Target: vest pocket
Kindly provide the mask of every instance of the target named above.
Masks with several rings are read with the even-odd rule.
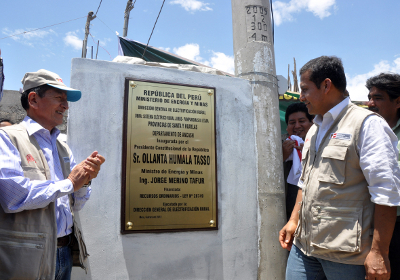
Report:
[[[322,182],[325,182],[337,184],[343,184],[345,179],[345,168],[346,164],[345,159],[347,151],[347,147],[339,146],[326,146],[322,152],[322,159],[319,167],[319,171],[317,179]]]
[[[311,244],[312,246],[330,250],[332,251],[359,252],[361,245],[361,233],[362,225],[361,227],[362,208],[356,207],[338,207],[316,206],[312,206],[312,221]]]
[[[0,279],[36,279],[40,277],[39,272],[41,268],[46,244],[46,235],[42,233],[16,232],[17,231],[0,230]]]

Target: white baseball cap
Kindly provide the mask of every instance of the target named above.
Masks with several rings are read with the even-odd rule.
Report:
[[[43,69],[41,69],[36,72],[30,72],[26,73],[24,77],[21,81],[23,85],[23,91],[25,91],[46,84],[53,87],[66,91],[67,95],[67,101],[73,102],[78,101],[81,97],[81,91],[67,87],[62,80],[57,74],[50,71]]]

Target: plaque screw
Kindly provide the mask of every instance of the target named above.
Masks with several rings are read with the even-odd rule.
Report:
[[[132,88],[136,88],[137,84],[133,81],[130,81],[130,85]]]
[[[210,220],[210,222],[209,223],[211,227],[215,226],[215,221],[214,220]]]
[[[127,222],[126,227],[127,225],[127,229],[132,229],[133,227],[133,223],[131,222]]]
[[[208,94],[209,96],[213,95],[213,91],[212,90],[208,90]]]

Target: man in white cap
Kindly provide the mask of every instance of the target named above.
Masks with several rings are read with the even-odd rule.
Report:
[[[28,114],[20,124],[0,128],[0,279],[70,279],[72,264],[85,268],[84,263],[88,255],[78,226],[74,219],[74,211],[79,211],[89,198],[91,191],[90,184],[92,179],[96,177],[105,158],[95,151],[85,160],[77,165],[68,146],[56,138],[60,133],[56,126],[62,124],[64,112],[68,109],[68,101],[74,102],[80,99],[81,91],[65,86],[58,75],[46,70],[26,73],[23,79],[23,91],[20,102]]]

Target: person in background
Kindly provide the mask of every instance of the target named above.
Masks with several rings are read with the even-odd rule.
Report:
[[[396,160],[397,154],[397,138],[384,119],[372,112],[352,104],[345,93],[347,83],[343,65],[340,59],[335,57],[322,56],[309,61],[301,68],[300,101],[305,103],[310,114],[315,115],[314,124],[307,133],[302,153],[302,173],[298,184],[300,188],[296,203],[289,221],[279,233],[279,241],[282,247],[290,251],[286,272],[286,280],[326,279],[333,280],[351,279],[356,280],[386,280],[390,278],[390,265],[388,257],[389,246],[396,219],[396,206],[400,206],[400,169]]]
[[[298,144],[303,142],[308,131],[312,125],[313,116],[309,114],[306,105],[300,102],[296,102],[289,105],[287,108],[285,115],[285,119],[287,126],[287,132],[290,138],[285,140],[282,145],[283,154],[286,197],[286,207],[287,221],[289,220],[296,200],[298,189],[297,183],[300,176],[298,168],[293,168],[293,162],[296,161],[295,167],[297,166],[301,167],[300,163],[301,159],[298,155],[304,145]],[[295,136],[300,138],[293,137]]]
[[[381,115],[386,121],[398,138],[400,138],[400,75],[393,73],[382,73],[367,80],[366,86],[369,91],[368,98],[368,105],[369,109]],[[397,209],[397,218],[389,249],[389,257],[391,269],[391,280],[400,279],[400,206]],[[400,149],[400,143],[398,143],[398,149]],[[399,160],[400,156],[396,158]]]
[[[13,123],[8,119],[1,119],[0,122],[0,127],[4,127],[13,125]]]
[[[63,115],[69,106],[68,101],[73,102],[80,100],[81,92],[65,86],[60,77],[54,73],[43,69],[36,72],[26,73],[23,79],[23,92],[21,96],[21,104],[28,114],[20,124],[0,128],[0,135],[0,279],[46,279],[69,280],[73,263],[85,268],[84,264],[88,256],[79,226],[75,221],[73,213],[82,209],[91,194],[90,181],[96,177],[105,158],[95,151],[83,161],[76,164],[68,145],[56,139],[60,132],[56,127],[63,123]],[[79,249],[74,261],[71,246],[74,242]]]

